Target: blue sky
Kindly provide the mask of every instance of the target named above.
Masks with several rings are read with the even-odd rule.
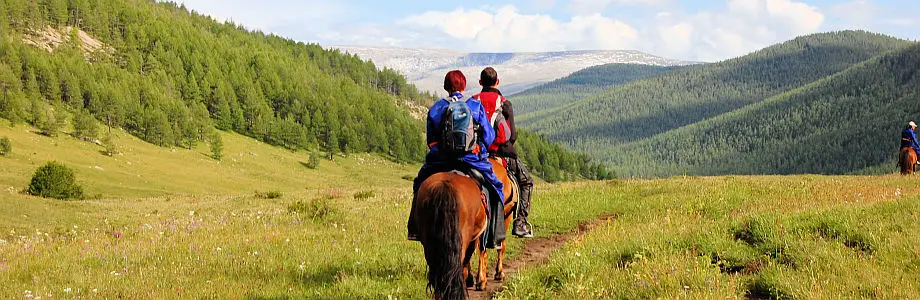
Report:
[[[289,0],[244,1],[240,0],[177,0],[189,8],[222,20],[230,19],[249,28],[270,32],[296,40],[327,45],[353,45],[451,49],[476,52],[503,52],[581,50],[638,50],[665,57],[701,61],[715,61],[743,55],[752,51],[805,34],[844,29],[862,29],[914,40],[920,39],[920,3],[916,0],[707,0],[695,1],[673,0],[476,0],[465,1]]]

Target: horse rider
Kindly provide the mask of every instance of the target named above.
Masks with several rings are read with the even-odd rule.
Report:
[[[527,168],[519,158],[515,146],[517,136],[512,105],[511,101],[506,99],[497,88],[500,82],[496,70],[490,66],[481,71],[479,84],[483,87],[482,92],[472,97],[480,100],[483,105],[488,117],[498,110],[502,113],[499,119],[503,119],[506,124],[497,124],[499,128],[503,128],[510,132],[503,132],[506,136],[505,141],[499,145],[500,139],[496,138],[495,142],[488,148],[490,155],[504,158],[507,163],[508,170],[515,178],[520,188],[519,206],[515,213],[512,234],[518,237],[526,238],[533,237],[532,225],[527,220],[530,208],[530,202],[533,185],[533,181]],[[501,130],[496,130],[498,136]]]
[[[458,157],[446,154],[439,147],[438,143],[441,139],[443,128],[442,119],[451,102],[464,101],[462,92],[466,89],[466,78],[460,70],[454,70],[447,73],[444,80],[444,89],[449,93],[449,97],[438,100],[429,110],[427,120],[427,140],[429,151],[425,158],[425,162],[414,181],[413,190],[413,201],[407,226],[409,240],[418,241],[418,230],[415,219],[415,204],[420,186],[429,177],[437,173],[458,170],[474,169],[480,172],[485,180],[483,184],[488,190],[492,201],[504,202],[503,184],[496,176],[488,159],[487,145],[492,144],[495,136],[494,129],[490,126],[482,105],[478,99],[470,98],[465,100],[475,124],[478,128],[475,149]],[[491,241],[498,245],[505,239],[503,230],[493,235]]]
[[[910,121],[904,131],[902,131],[901,148],[908,147],[912,147],[920,158],[920,143],[918,143],[917,137],[915,132],[917,125],[914,121]]]

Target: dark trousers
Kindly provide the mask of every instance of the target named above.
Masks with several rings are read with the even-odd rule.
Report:
[[[531,196],[534,183],[529,171],[520,159],[517,158],[505,157],[508,164],[508,170],[515,178],[518,183],[520,190],[520,197],[515,217],[518,220],[522,220],[526,222],[528,217],[531,204]]]

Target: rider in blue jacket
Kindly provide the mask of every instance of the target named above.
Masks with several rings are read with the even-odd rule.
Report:
[[[487,145],[491,144],[494,140],[495,136],[494,130],[490,124],[481,103],[477,99],[470,98],[465,101],[469,107],[473,118],[479,127],[479,139],[475,150],[459,158],[442,154],[439,150],[437,143],[441,129],[441,122],[442,116],[450,102],[449,98],[464,99],[462,93],[466,88],[466,78],[459,69],[446,73],[444,84],[444,89],[451,94],[448,99],[440,99],[429,109],[427,120],[427,141],[429,149],[425,162],[414,181],[413,192],[413,202],[408,223],[408,240],[417,240],[417,230],[414,219],[415,211],[415,199],[422,182],[435,173],[472,168],[478,170],[488,182],[489,195],[496,201],[503,203],[503,184],[496,176],[488,159]]]
[[[909,147],[913,148],[920,158],[920,144],[918,144],[917,137],[915,133],[915,130],[917,126],[915,122],[910,121],[907,128],[903,132],[902,130],[901,148],[905,147]]]

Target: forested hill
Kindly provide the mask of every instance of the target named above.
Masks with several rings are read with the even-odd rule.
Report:
[[[666,176],[684,174],[728,174],[849,173],[876,166],[891,159],[889,151],[897,147],[897,134],[907,119],[918,112],[907,102],[918,89],[910,85],[916,65],[910,58],[913,43],[882,35],[858,31],[846,31],[805,36],[738,58],[715,64],[691,66],[624,85],[565,108],[552,111],[547,118],[523,120],[526,126],[572,148],[588,152],[592,158],[600,159],[621,176]],[[904,64],[888,63],[892,58]],[[888,55],[888,60],[880,60],[882,55]],[[853,117],[860,112],[866,116]]]
[[[901,134],[908,120],[920,120],[920,61],[920,44],[915,44],[897,51],[877,57],[842,72],[764,101],[712,119],[665,133],[643,141],[609,149],[602,156],[624,174],[662,175],[685,174],[795,174],[802,173],[841,174],[857,172],[893,172]]]
[[[577,102],[589,96],[601,93],[611,88],[636,80],[681,68],[680,66],[664,66],[625,64],[614,63],[590,67],[553,81],[524,91],[509,97],[513,101],[516,117],[522,120],[530,113],[540,111],[546,111],[558,107]]]
[[[593,151],[599,148],[647,138],[683,126],[691,124],[756,103],[836,73],[879,54],[901,47],[909,42],[877,34],[847,31],[810,35],[764,49],[743,57],[712,64],[689,66],[661,75],[633,82],[592,97],[538,119],[523,120],[526,127],[546,135],[551,140],[569,143],[575,149]]]
[[[246,29],[230,22],[221,23],[170,2],[109,0],[0,0],[0,117],[15,123],[29,123],[48,135],[56,135],[64,129],[77,138],[107,140],[97,127],[101,125],[122,128],[148,142],[162,146],[193,147],[202,141],[220,145],[215,129],[237,132],[271,144],[291,149],[321,152],[329,156],[340,153],[375,152],[399,162],[421,162],[426,151],[422,115],[435,96],[420,92],[392,69],[378,70],[374,64],[354,56]],[[607,177],[607,171],[587,158],[548,143],[541,136],[533,135],[531,145],[523,145],[537,160],[529,162],[550,180]]]
[[[190,147],[209,138],[209,127],[235,131],[269,143],[295,149],[318,149],[329,152],[378,152],[400,161],[419,161],[424,154],[421,124],[395,104],[428,102],[430,96],[420,94],[397,73],[389,70],[380,71],[371,63],[314,45],[293,42],[279,37],[245,30],[231,23],[219,23],[171,3],[157,3],[153,1],[0,0],[0,82],[4,82],[2,116],[15,122],[25,121],[42,128],[63,122],[53,111],[72,111],[76,114],[90,114],[114,127],[121,127],[153,144]]]

